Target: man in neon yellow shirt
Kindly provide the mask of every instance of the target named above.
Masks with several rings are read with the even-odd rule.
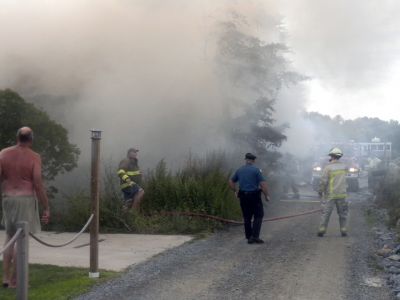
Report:
[[[330,159],[330,163],[325,167],[323,171],[319,188],[319,195],[322,199],[323,209],[321,220],[317,236],[322,237],[326,232],[330,216],[335,205],[339,216],[340,230],[342,236],[347,236],[347,228],[346,228],[348,212],[348,204],[346,200],[347,195],[346,193],[347,187],[346,178],[347,168],[344,163],[340,162],[340,158],[344,155],[340,148],[334,147],[329,153]]]

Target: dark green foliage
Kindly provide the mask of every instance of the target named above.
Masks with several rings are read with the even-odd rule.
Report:
[[[356,142],[370,142],[375,137],[380,138],[382,142],[392,142],[392,157],[398,157],[400,154],[400,126],[399,122],[394,120],[388,121],[381,120],[377,118],[371,118],[365,117],[352,120],[346,120],[339,116],[334,118],[314,112],[305,114],[305,118],[309,120],[318,129],[314,137],[316,141],[323,142],[341,141],[346,142],[352,140]]]
[[[243,88],[245,90],[251,90],[260,96],[264,95],[274,98],[284,83],[285,84],[295,83],[306,78],[289,70],[289,62],[284,56],[288,51],[288,47],[282,43],[267,43],[255,36],[246,33],[247,22],[239,19],[235,18],[230,21],[220,23],[221,34],[218,43],[219,52],[218,61],[224,70],[228,80],[235,86]]]
[[[185,211],[205,213],[231,219],[239,219],[241,215],[239,203],[228,187],[229,172],[227,168],[227,163],[224,155],[213,153],[202,159],[189,158],[184,168],[175,172],[169,171],[164,161],[160,161],[156,168],[143,180],[143,186],[145,190],[145,197],[142,203],[142,208],[140,213],[132,211],[125,212],[122,208],[122,195],[119,189],[119,182],[114,168],[106,166],[100,203],[100,227],[103,232],[167,233],[180,233],[191,234],[206,231],[210,231],[221,226],[218,222],[193,217],[165,215],[165,212]],[[88,194],[79,192],[67,197],[68,208],[57,212],[58,219],[53,223],[57,225],[59,230],[66,230],[75,231],[80,230],[90,215],[90,203]]]
[[[173,175],[167,171],[164,161],[161,161],[154,172],[148,177],[146,184],[146,200],[143,208],[145,211],[164,210],[168,211],[172,210],[198,212],[229,218],[237,218],[240,212],[237,200],[233,198],[227,184],[229,177],[227,173],[221,167],[207,165],[195,160],[190,160],[184,169]]]
[[[87,221],[90,215],[90,195],[86,191],[81,190],[77,191],[74,191],[73,194],[64,195],[64,203],[51,208],[52,214],[51,222],[46,229],[61,231],[80,231],[83,226]]]
[[[50,119],[46,112],[39,109],[32,104],[27,102],[16,93],[7,89],[5,90],[0,90],[0,148],[4,148],[15,144],[16,140],[16,133],[19,128],[23,126],[28,126],[32,128],[34,132],[34,138],[33,149],[42,155],[43,167],[43,175],[48,180],[54,179],[57,174],[72,170],[77,166],[77,162],[80,152],[76,145],[69,143],[67,130],[61,125]]]
[[[282,87],[298,83],[306,78],[290,70],[290,64],[285,56],[289,50],[284,43],[267,43],[256,36],[248,33],[248,24],[243,16],[233,12],[231,21],[221,23],[218,44],[218,51],[217,60],[221,76],[228,85],[232,95],[227,95],[228,100],[235,104],[235,111],[238,107],[243,111],[237,116],[233,117],[231,121],[232,135],[233,140],[239,149],[254,152],[260,157],[267,167],[271,167],[280,156],[276,151],[286,139],[284,132],[288,124],[276,125],[273,116],[275,103],[278,98],[278,94]]]
[[[399,169],[395,168],[396,169],[388,169],[371,172],[369,180],[369,185],[376,197],[376,201],[379,206],[386,209],[389,217],[388,224],[391,227],[395,227],[400,219],[400,173]],[[376,174],[374,177],[374,172]]]

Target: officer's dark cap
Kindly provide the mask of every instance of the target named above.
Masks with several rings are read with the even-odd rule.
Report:
[[[127,154],[131,153],[132,152],[136,153],[140,151],[136,148],[129,148],[127,152]]]
[[[256,156],[251,153],[246,153],[245,155],[245,159],[254,160],[257,158]]]

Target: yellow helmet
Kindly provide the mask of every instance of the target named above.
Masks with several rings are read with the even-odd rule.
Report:
[[[330,150],[328,155],[330,156],[339,157],[339,158],[343,156],[343,153],[341,149],[337,147],[335,147]]]

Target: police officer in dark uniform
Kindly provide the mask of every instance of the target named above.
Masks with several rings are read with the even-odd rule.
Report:
[[[238,169],[231,178],[229,182],[230,188],[236,192],[240,202],[244,223],[245,235],[249,244],[258,243],[264,243],[264,241],[259,238],[262,222],[264,214],[262,201],[261,198],[261,191],[265,196],[266,200],[269,201],[268,191],[265,179],[260,169],[253,165],[257,156],[246,152],[245,157],[246,164]],[[239,189],[237,193],[237,182],[239,185]]]

